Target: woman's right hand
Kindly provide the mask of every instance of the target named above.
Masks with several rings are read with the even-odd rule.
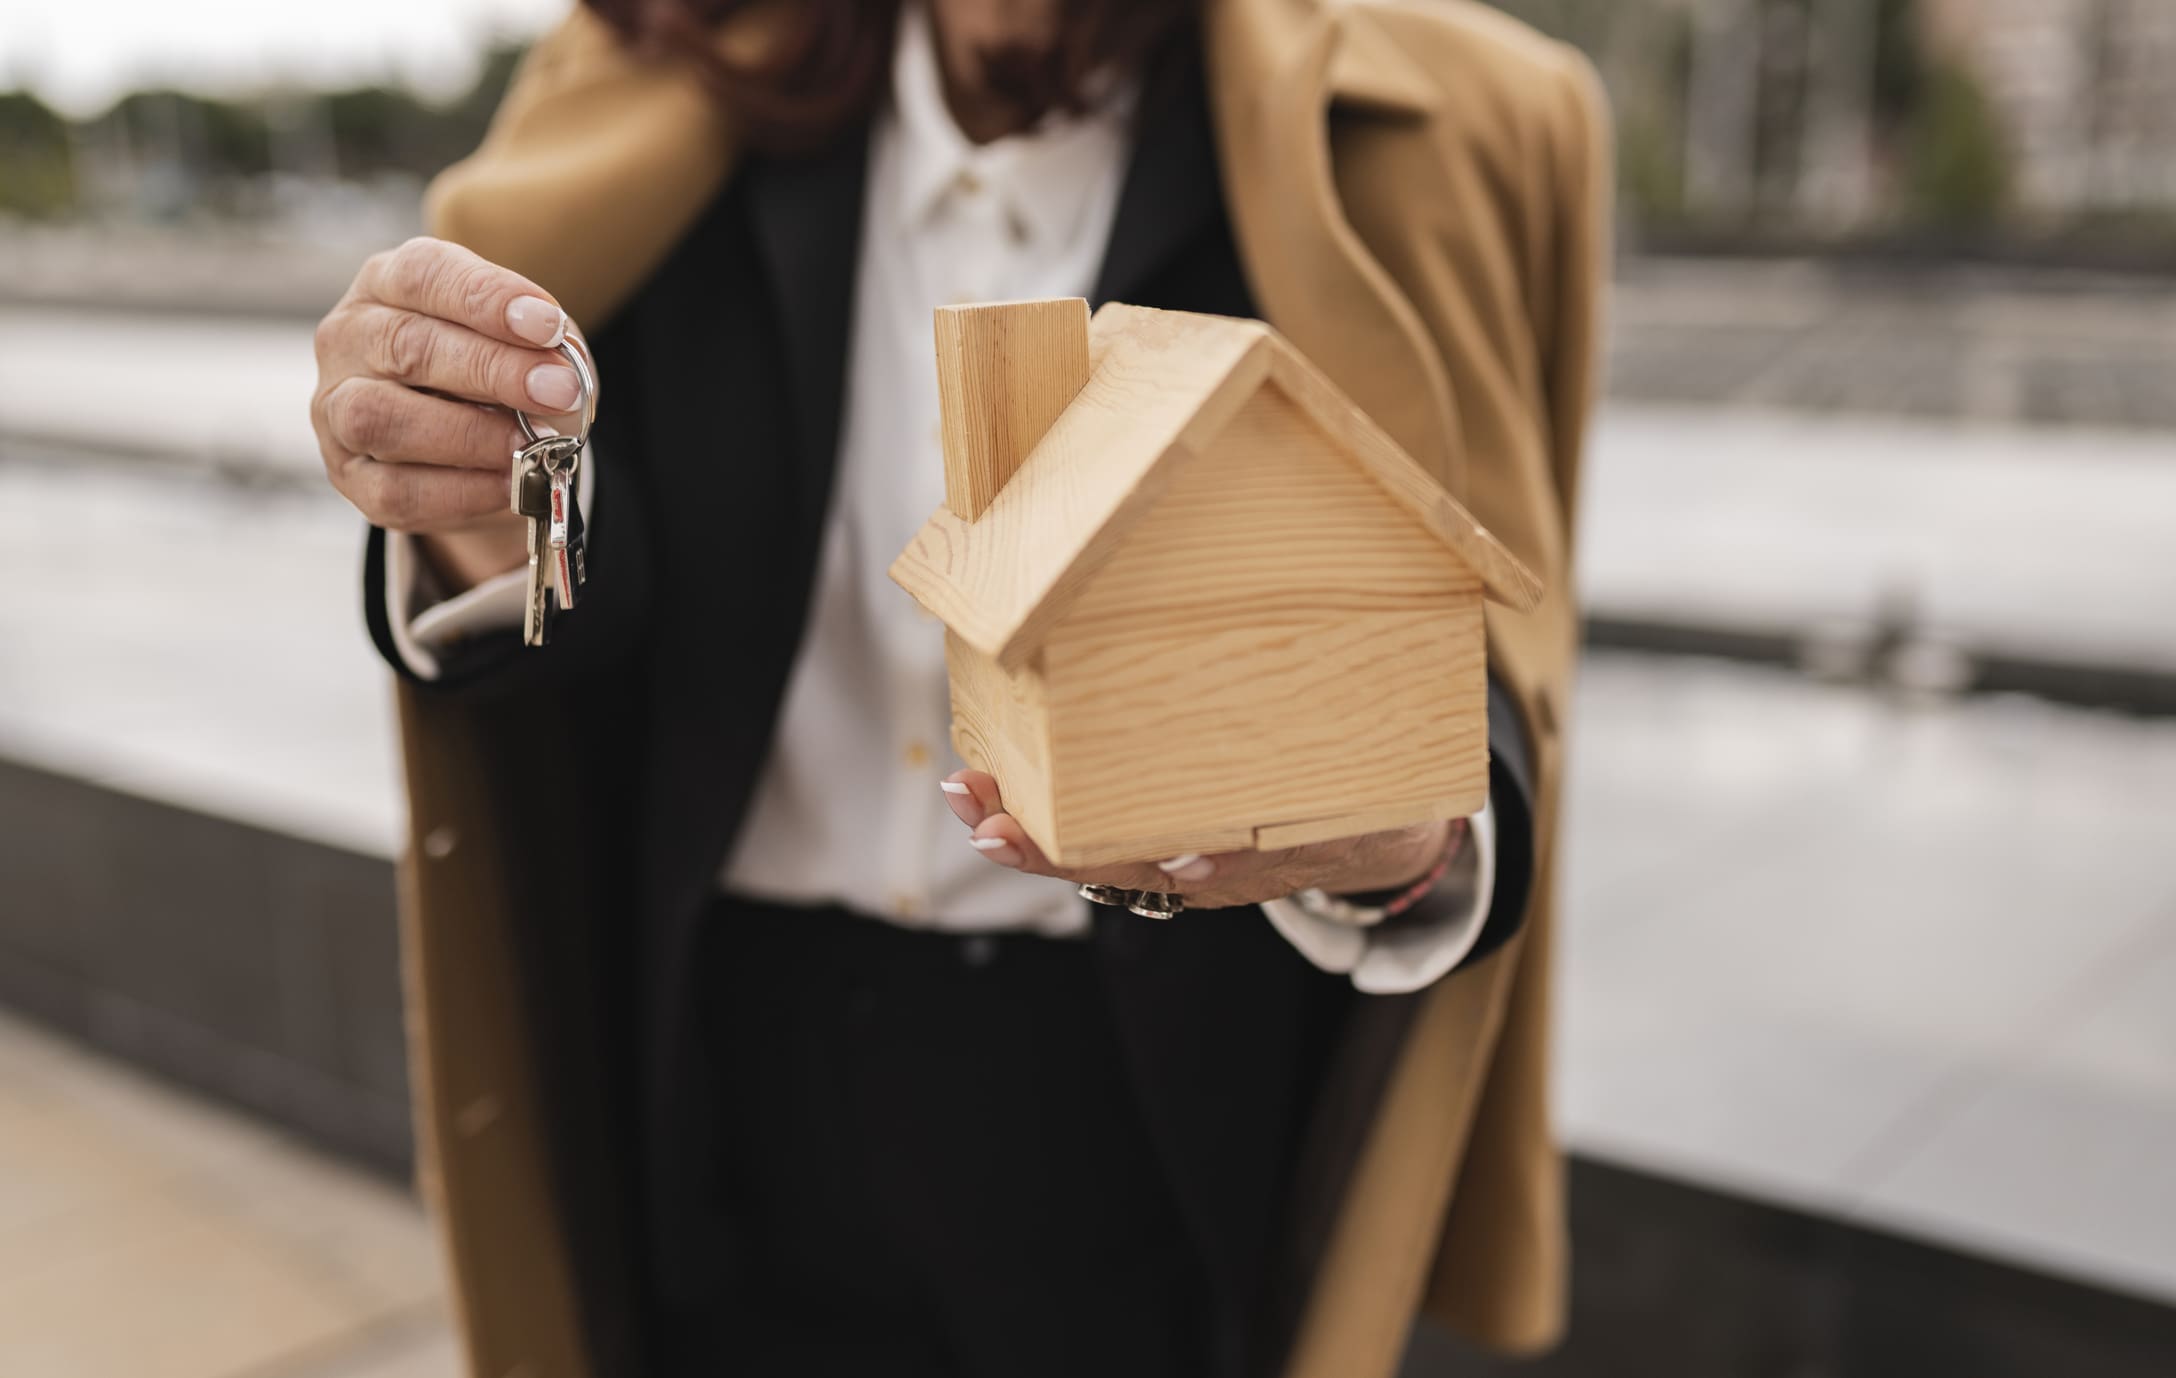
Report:
[[[456,592],[525,563],[525,522],[509,510],[510,460],[523,441],[509,408],[521,408],[536,418],[570,413],[578,404],[578,378],[554,349],[571,327],[562,309],[530,281],[444,240],[417,238],[366,260],[346,294],[320,322],[315,339],[319,375],[311,415],[331,484],[375,525],[413,534],[444,582]]]

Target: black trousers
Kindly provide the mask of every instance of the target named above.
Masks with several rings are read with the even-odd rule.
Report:
[[[883,1374],[890,1378],[1162,1378],[1212,1373],[1210,1285],[1132,1092],[1107,992],[1088,943],[1012,935],[968,938],[908,931],[849,913],[718,900],[697,957],[709,1094],[723,1125],[716,1192],[743,1264],[718,1296],[668,1320],[672,1374],[794,1378]]]

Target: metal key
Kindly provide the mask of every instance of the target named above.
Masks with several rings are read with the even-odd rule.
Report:
[[[546,645],[551,615],[549,569],[552,554],[549,541],[552,506],[551,475],[537,451],[538,444],[520,450],[514,458],[510,497],[513,511],[527,520],[527,580],[522,639],[527,647]]]
[[[552,580],[558,608],[563,610],[575,608],[580,591],[586,580],[586,557],[584,527],[579,502],[577,476],[579,456],[573,466],[554,469],[550,472],[550,514],[547,543],[552,557]]]
[[[513,510],[528,521],[528,570],[523,635],[525,646],[546,645],[554,612],[574,608],[586,579],[586,538],[578,497],[577,477],[596,409],[597,387],[585,346],[572,334],[557,349],[577,375],[580,391],[578,433],[568,437],[535,424],[526,413],[516,409],[514,416],[527,443],[514,455],[510,499]]]

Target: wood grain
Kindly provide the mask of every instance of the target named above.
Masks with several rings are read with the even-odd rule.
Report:
[[[1152,506],[1172,470],[1186,462],[1188,442],[1209,443],[1267,375],[1266,328],[1257,323],[1107,305],[1091,323],[1096,365],[1089,382],[978,520],[967,521],[940,508],[891,566],[890,576],[969,643],[1014,668],[1032,657],[1043,631],[1111,552],[1136,518]]]
[[[1411,826],[1471,816],[1480,806],[1466,797],[1427,805],[1397,806],[1257,827],[1251,842],[1254,850],[1277,850],[1315,844]]]
[[[1532,611],[1539,603],[1544,589],[1539,579],[1331,381],[1279,337],[1270,367],[1275,385],[1301,408],[1420,522],[1473,569],[1492,599],[1521,611]]]
[[[1076,866],[1312,842],[1472,813],[1488,792],[1483,597],[1531,607],[1539,582],[1352,403],[1261,323],[1113,305],[1097,313],[1087,334],[1088,380],[972,520],[948,500],[894,563],[892,577],[948,625],[957,748],[970,763],[993,773],[1029,835],[1060,865]],[[965,398],[969,373],[995,369],[994,349],[939,321],[940,369]],[[982,455],[963,467],[970,486],[993,473]]]
[[[1130,528],[1119,550],[1085,581],[1057,622],[1049,639],[1110,624],[1184,627],[1202,615],[1245,608],[1270,613],[1312,610],[1326,614],[1444,608],[1451,594],[1479,595],[1479,579],[1384,493],[1369,474],[1347,458],[1297,406],[1272,389],[1251,396],[1223,430],[1207,456],[1178,468],[1150,511]]]
[[[1090,332],[1091,379],[976,521],[940,508],[890,568],[893,579],[967,641],[1011,668],[1030,659],[1078,591],[1154,505],[1173,473],[1209,448],[1265,381],[1272,384],[1397,502],[1475,573],[1491,598],[1527,610],[1540,599],[1540,582],[1344,395],[1268,327],[1258,322],[1110,304],[1095,313]]]
[[[982,514],[1089,379],[1089,318],[1085,299],[1068,298],[939,308],[933,315],[947,508],[970,522]]]
[[[997,778],[1007,808],[1039,843],[1052,834],[1047,715],[1041,676],[1032,664],[1016,672],[1005,672],[994,660],[947,633],[946,654],[952,706],[952,743],[964,762]]]
[[[1256,846],[1259,829],[1298,825],[1319,833],[1327,820],[1363,815],[1383,828],[1472,812],[1486,795],[1485,665],[1478,580],[1366,474],[1339,454],[1293,403],[1267,392],[1251,400],[1207,453],[1182,470],[1049,634],[1041,662],[1049,725],[1055,838],[1036,840],[1056,857],[1130,860]]]
[[[1346,617],[1271,619],[1250,615],[1158,634],[1055,641],[1046,654],[1054,815],[1051,839],[1036,838],[1062,864],[1149,859],[1192,851],[1253,846],[1257,829],[1366,811],[1390,826],[1476,810],[1486,798],[1487,760],[1483,655],[1474,607],[1456,614],[1374,613]]]

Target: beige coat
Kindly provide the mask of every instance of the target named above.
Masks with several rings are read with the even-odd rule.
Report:
[[[1422,1309],[1489,1347],[1518,1351],[1550,1345],[1563,1325],[1566,1268],[1561,1160],[1547,1125],[1548,998],[1562,729],[1578,634],[1569,561],[1580,456],[1592,390],[1609,209],[1607,133],[1597,83],[1578,55],[1469,0],[1333,4],[1318,0],[1209,0],[1207,43],[1213,120],[1236,238],[1261,310],[1449,487],[1545,581],[1550,593],[1535,614],[1489,609],[1491,666],[1524,708],[1535,753],[1539,877],[1522,941],[1430,990],[1404,1041],[1337,1216],[1287,1371],[1288,1378],[1385,1378],[1394,1372],[1414,1313]],[[594,1378],[582,1353],[565,1239],[549,1195],[535,1086],[552,1071],[532,1058],[517,1012],[504,828],[479,782],[477,709],[404,689],[400,712],[413,819],[402,912],[422,1170],[447,1249],[457,1314],[477,1378]],[[529,55],[482,148],[432,188],[431,230],[530,275],[592,328],[632,294],[713,195],[735,162],[735,138],[689,70],[637,61],[587,11],[578,11]],[[761,43],[762,17],[720,41]]]

